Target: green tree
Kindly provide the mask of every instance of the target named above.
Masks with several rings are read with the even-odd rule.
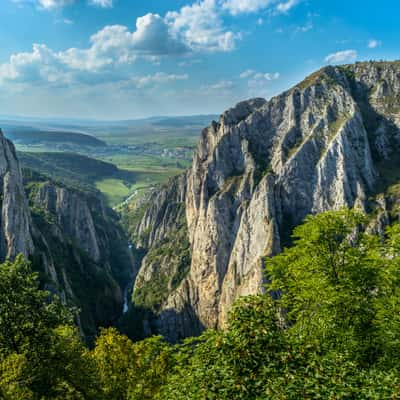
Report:
[[[175,348],[173,368],[158,398],[191,399],[249,399],[278,400],[317,399],[398,399],[400,395],[399,365],[394,354],[399,353],[400,327],[400,299],[400,227],[396,225],[388,229],[386,239],[364,233],[369,219],[357,211],[342,210],[310,217],[294,231],[294,244],[279,255],[267,260],[268,294],[242,298],[233,306],[226,331],[208,331],[198,338],[189,340]]]
[[[135,343],[125,336],[120,334],[115,328],[109,328],[102,331],[96,342],[96,346],[92,353],[96,365],[100,383],[105,399],[116,400],[121,400],[125,399],[134,400],[153,399],[160,389],[166,379],[170,363],[170,354],[169,347],[161,337],[154,337]]]
[[[95,398],[95,387],[86,350],[81,341],[77,331],[72,325],[71,313],[56,299],[52,298],[47,291],[40,290],[38,275],[32,272],[29,263],[20,256],[13,262],[8,261],[0,265],[0,381],[1,393],[4,398],[21,399],[53,399],[57,398],[74,399],[88,399]]]
[[[51,331],[59,325],[70,321],[69,316],[64,307],[57,301],[51,301],[49,293],[40,289],[38,275],[32,272],[29,263],[20,256],[13,262],[7,261],[0,266],[0,354],[5,355],[13,353],[23,354],[34,348],[38,351],[45,350],[51,338]]]
[[[380,242],[378,237],[365,234],[362,229],[367,219],[361,213],[349,210],[328,212],[307,218],[305,223],[294,230],[294,245],[271,259],[267,260],[267,275],[272,282],[268,289],[281,294],[279,302],[290,330],[300,340],[309,341],[311,337],[319,346],[332,347],[332,349],[349,351],[362,362],[370,363],[376,360],[378,340],[376,340],[377,328],[374,323],[376,316],[376,303],[382,295],[384,263],[380,255]]]

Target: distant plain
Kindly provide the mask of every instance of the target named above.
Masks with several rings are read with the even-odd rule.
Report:
[[[216,115],[202,115],[198,116],[170,117],[156,117],[138,120],[105,122],[99,121],[61,121],[0,119],[0,123],[6,136],[14,142],[18,153],[22,168],[30,168],[54,179],[85,190],[98,190],[103,193],[109,205],[115,207],[129,197],[165,182],[171,177],[184,171],[191,163],[192,155],[202,129],[213,120],[218,119]]]

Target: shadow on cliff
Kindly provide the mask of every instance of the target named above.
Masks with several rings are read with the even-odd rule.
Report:
[[[356,101],[362,116],[365,129],[367,133],[372,157],[379,176],[376,187],[372,188],[370,195],[374,195],[387,192],[388,188],[394,184],[399,183],[400,179],[400,154],[392,149],[398,149],[400,138],[400,130],[392,120],[372,107],[368,96],[371,90],[364,84],[360,82],[352,82],[351,87],[353,96]],[[386,145],[386,152],[381,146]]]
[[[349,86],[351,95],[356,103],[361,114],[364,127],[367,134],[368,141],[374,166],[378,174],[375,185],[370,188],[367,182],[363,182],[366,193],[371,196],[367,205],[367,212],[372,212],[376,205],[374,199],[375,196],[381,193],[388,193],[391,187],[393,190],[393,185],[400,183],[400,153],[395,150],[399,148],[400,142],[400,130],[385,112],[380,112],[371,105],[370,99],[371,89],[364,83],[355,80],[354,78],[348,77]],[[282,221],[279,225],[279,232],[282,248],[289,247],[293,244],[293,239],[292,235],[295,227],[304,222],[304,219],[296,220],[290,214],[282,212]],[[400,187],[395,190],[396,195],[400,196]],[[386,95],[384,94],[380,101],[385,102]]]
[[[160,313],[156,313],[149,308],[141,307],[131,304],[129,310],[120,319],[117,324],[118,329],[134,341],[138,341],[154,335],[162,335],[168,342],[177,343],[186,338],[200,335],[206,329],[200,321],[191,307],[187,306],[180,312],[174,309],[168,309],[164,310]]]

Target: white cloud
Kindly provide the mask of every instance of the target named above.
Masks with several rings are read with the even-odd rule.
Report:
[[[286,13],[289,11],[301,1],[299,0],[289,0],[285,2],[283,2],[278,4],[276,8],[278,12],[282,13]]]
[[[231,32],[225,31],[220,18],[215,8],[215,0],[207,0],[190,6],[183,7],[179,12],[170,13],[164,18],[156,14],[148,14],[138,18],[136,22],[136,29],[132,32],[124,25],[111,25],[105,27],[91,36],[89,48],[70,48],[63,51],[55,51],[43,44],[34,44],[31,52],[25,52],[12,55],[7,63],[0,65],[0,82],[7,81],[61,83],[95,79],[101,79],[100,74],[109,79],[119,79],[118,75],[125,66],[131,64],[140,57],[153,62],[159,62],[160,57],[170,55],[177,55],[200,52],[230,51],[234,47],[236,36]]]
[[[204,0],[188,6],[184,6],[177,12],[168,12],[165,19],[169,25],[173,34],[178,37],[194,51],[202,50],[213,51],[230,51],[234,49],[236,40],[240,38],[240,34],[237,34],[225,28],[216,0]]]
[[[213,90],[227,90],[233,88],[234,84],[232,81],[228,80],[223,80],[209,86],[207,87]]]
[[[355,61],[358,55],[357,51],[355,50],[343,50],[345,51],[340,51],[335,53],[329,54],[329,55],[325,57],[325,62],[330,63],[338,63]]]
[[[295,33],[304,33],[309,31],[313,29],[313,23],[310,21],[305,24],[306,25],[299,26],[295,29]]]
[[[89,0],[89,4],[96,6],[98,6],[104,8],[112,8],[113,6],[113,0]]]
[[[85,48],[70,48],[63,51],[55,51],[43,44],[34,44],[31,52],[20,53],[11,56],[9,62],[0,66],[0,81],[4,82],[8,80],[25,82],[42,80],[44,82],[66,82],[83,80],[88,81],[90,73],[98,79],[100,73],[113,75],[115,80],[124,65],[130,65],[139,58],[144,58],[154,63],[160,63],[160,57],[174,55],[194,54],[200,52],[232,51],[240,35],[225,28],[216,0],[204,0],[182,8],[175,12],[168,12],[165,17],[150,13],[136,19],[136,30],[131,32],[125,25],[112,25],[106,26],[91,36],[89,46]],[[40,0],[44,8],[50,8],[62,6],[74,2],[74,0]],[[113,3],[108,0],[91,0],[92,4],[107,6]]]
[[[262,73],[255,71],[251,69],[247,69],[249,70],[244,71],[240,74],[240,78],[244,79],[249,78],[260,81],[262,80],[269,81],[279,79],[280,75],[278,72],[274,73]]]
[[[60,8],[74,3],[76,1],[74,0],[38,0],[38,5],[46,9],[51,9]]]
[[[50,83],[61,79],[63,74],[63,69],[61,67],[60,61],[55,53],[45,45],[34,44],[31,53],[25,52],[11,55],[9,63],[0,65],[0,82],[10,80],[20,82],[25,82],[36,83],[45,81]]]
[[[235,85],[233,81],[229,80],[222,80],[215,83],[204,85],[200,88],[200,93],[204,95],[205,94],[213,96],[225,96],[228,94],[232,95],[232,89],[234,89]]]
[[[91,36],[87,47],[74,47],[59,51],[53,50],[45,44],[33,44],[32,50],[11,55],[8,61],[0,65],[0,83],[11,81],[26,83],[47,83],[55,85],[83,82],[88,83],[109,81],[126,80],[132,72],[130,65],[139,59],[144,59],[158,65],[162,57],[169,56],[193,56],[199,53],[232,51],[236,46],[237,41],[241,39],[241,34],[230,29],[224,23],[224,13],[228,12],[233,14],[254,11],[262,7],[276,6],[279,0],[199,0],[192,4],[184,6],[177,11],[171,11],[162,16],[152,13],[137,18],[135,29],[131,31],[126,25],[108,25]],[[78,2],[78,0],[28,0],[49,10]],[[113,6],[113,0],[82,0],[89,4],[104,7]],[[262,74],[252,79],[270,80],[276,79],[275,75]],[[70,24],[71,20],[58,20]],[[158,79],[167,79],[160,75],[159,74]],[[20,2],[27,0],[12,0]]]
[[[89,74],[103,73],[109,80],[110,76],[105,73],[114,74],[114,79],[118,78],[119,68],[131,64],[139,57],[145,58],[153,62],[160,56],[183,53],[189,51],[186,44],[172,36],[166,23],[160,16],[153,14],[149,14],[137,19],[136,30],[131,33],[126,26],[119,25],[107,26],[91,36],[89,48],[70,48],[64,51],[57,52],[42,44],[34,44],[31,52],[18,53],[11,56],[8,63],[0,65],[0,81],[36,82],[40,80],[44,82],[68,82],[88,79]]]
[[[222,8],[228,11],[233,15],[237,15],[243,13],[252,13],[260,11],[258,10],[264,9],[270,6],[276,2],[276,0],[224,0],[222,3]]]
[[[368,48],[374,49],[380,46],[381,46],[382,42],[378,40],[372,39],[368,41]]]
[[[252,97],[266,97],[267,95],[270,81],[276,80],[280,78],[280,74],[278,72],[272,73],[265,72],[267,73],[258,72],[249,68],[248,70],[244,71],[240,74],[240,79],[247,79],[247,87],[248,95]]]
[[[138,77],[132,79],[136,87],[141,88],[152,85],[177,81],[187,80],[190,77],[186,74],[179,75],[175,74],[167,74],[163,72],[158,72],[154,74]]]
[[[228,11],[231,15],[235,15],[249,13],[255,13],[267,9],[275,7],[276,12],[281,13],[286,13],[300,2],[302,0],[289,0],[282,2],[278,0],[221,0],[221,5],[222,9]]]
[[[184,6],[177,11],[171,11],[166,13],[165,17],[162,17],[157,14],[150,13],[138,18],[136,23],[137,27],[136,36],[142,35],[147,37],[142,41],[153,40],[153,47],[158,41],[162,47],[166,40],[178,42],[195,51],[230,51],[234,49],[237,41],[241,37],[240,33],[235,33],[225,27],[223,19],[223,3],[230,0],[198,0],[192,4]],[[79,0],[11,0],[19,3],[32,2],[36,3],[41,8],[50,10],[78,3]],[[114,0],[84,0],[90,5],[106,8],[113,7]],[[264,2],[267,0],[250,0]]]
[[[249,77],[255,74],[255,71],[251,69],[247,69],[249,70],[244,71],[240,74],[240,78],[244,79]]]

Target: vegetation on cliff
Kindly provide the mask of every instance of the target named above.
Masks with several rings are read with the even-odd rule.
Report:
[[[30,272],[28,264],[19,257],[15,263],[6,262],[0,269],[0,396],[5,399],[235,399],[396,399],[400,397],[400,363],[395,355],[400,349],[400,285],[400,224],[395,224],[387,229],[384,237],[366,233],[367,218],[358,212],[343,210],[310,217],[294,231],[294,245],[281,254],[266,261],[266,272],[271,282],[265,295],[242,297],[232,308],[227,329],[223,331],[208,330],[200,337],[172,346],[158,336],[135,343],[112,328],[103,330],[91,351],[83,346],[66,310],[56,300],[50,301],[50,294],[40,290],[37,275]]]

